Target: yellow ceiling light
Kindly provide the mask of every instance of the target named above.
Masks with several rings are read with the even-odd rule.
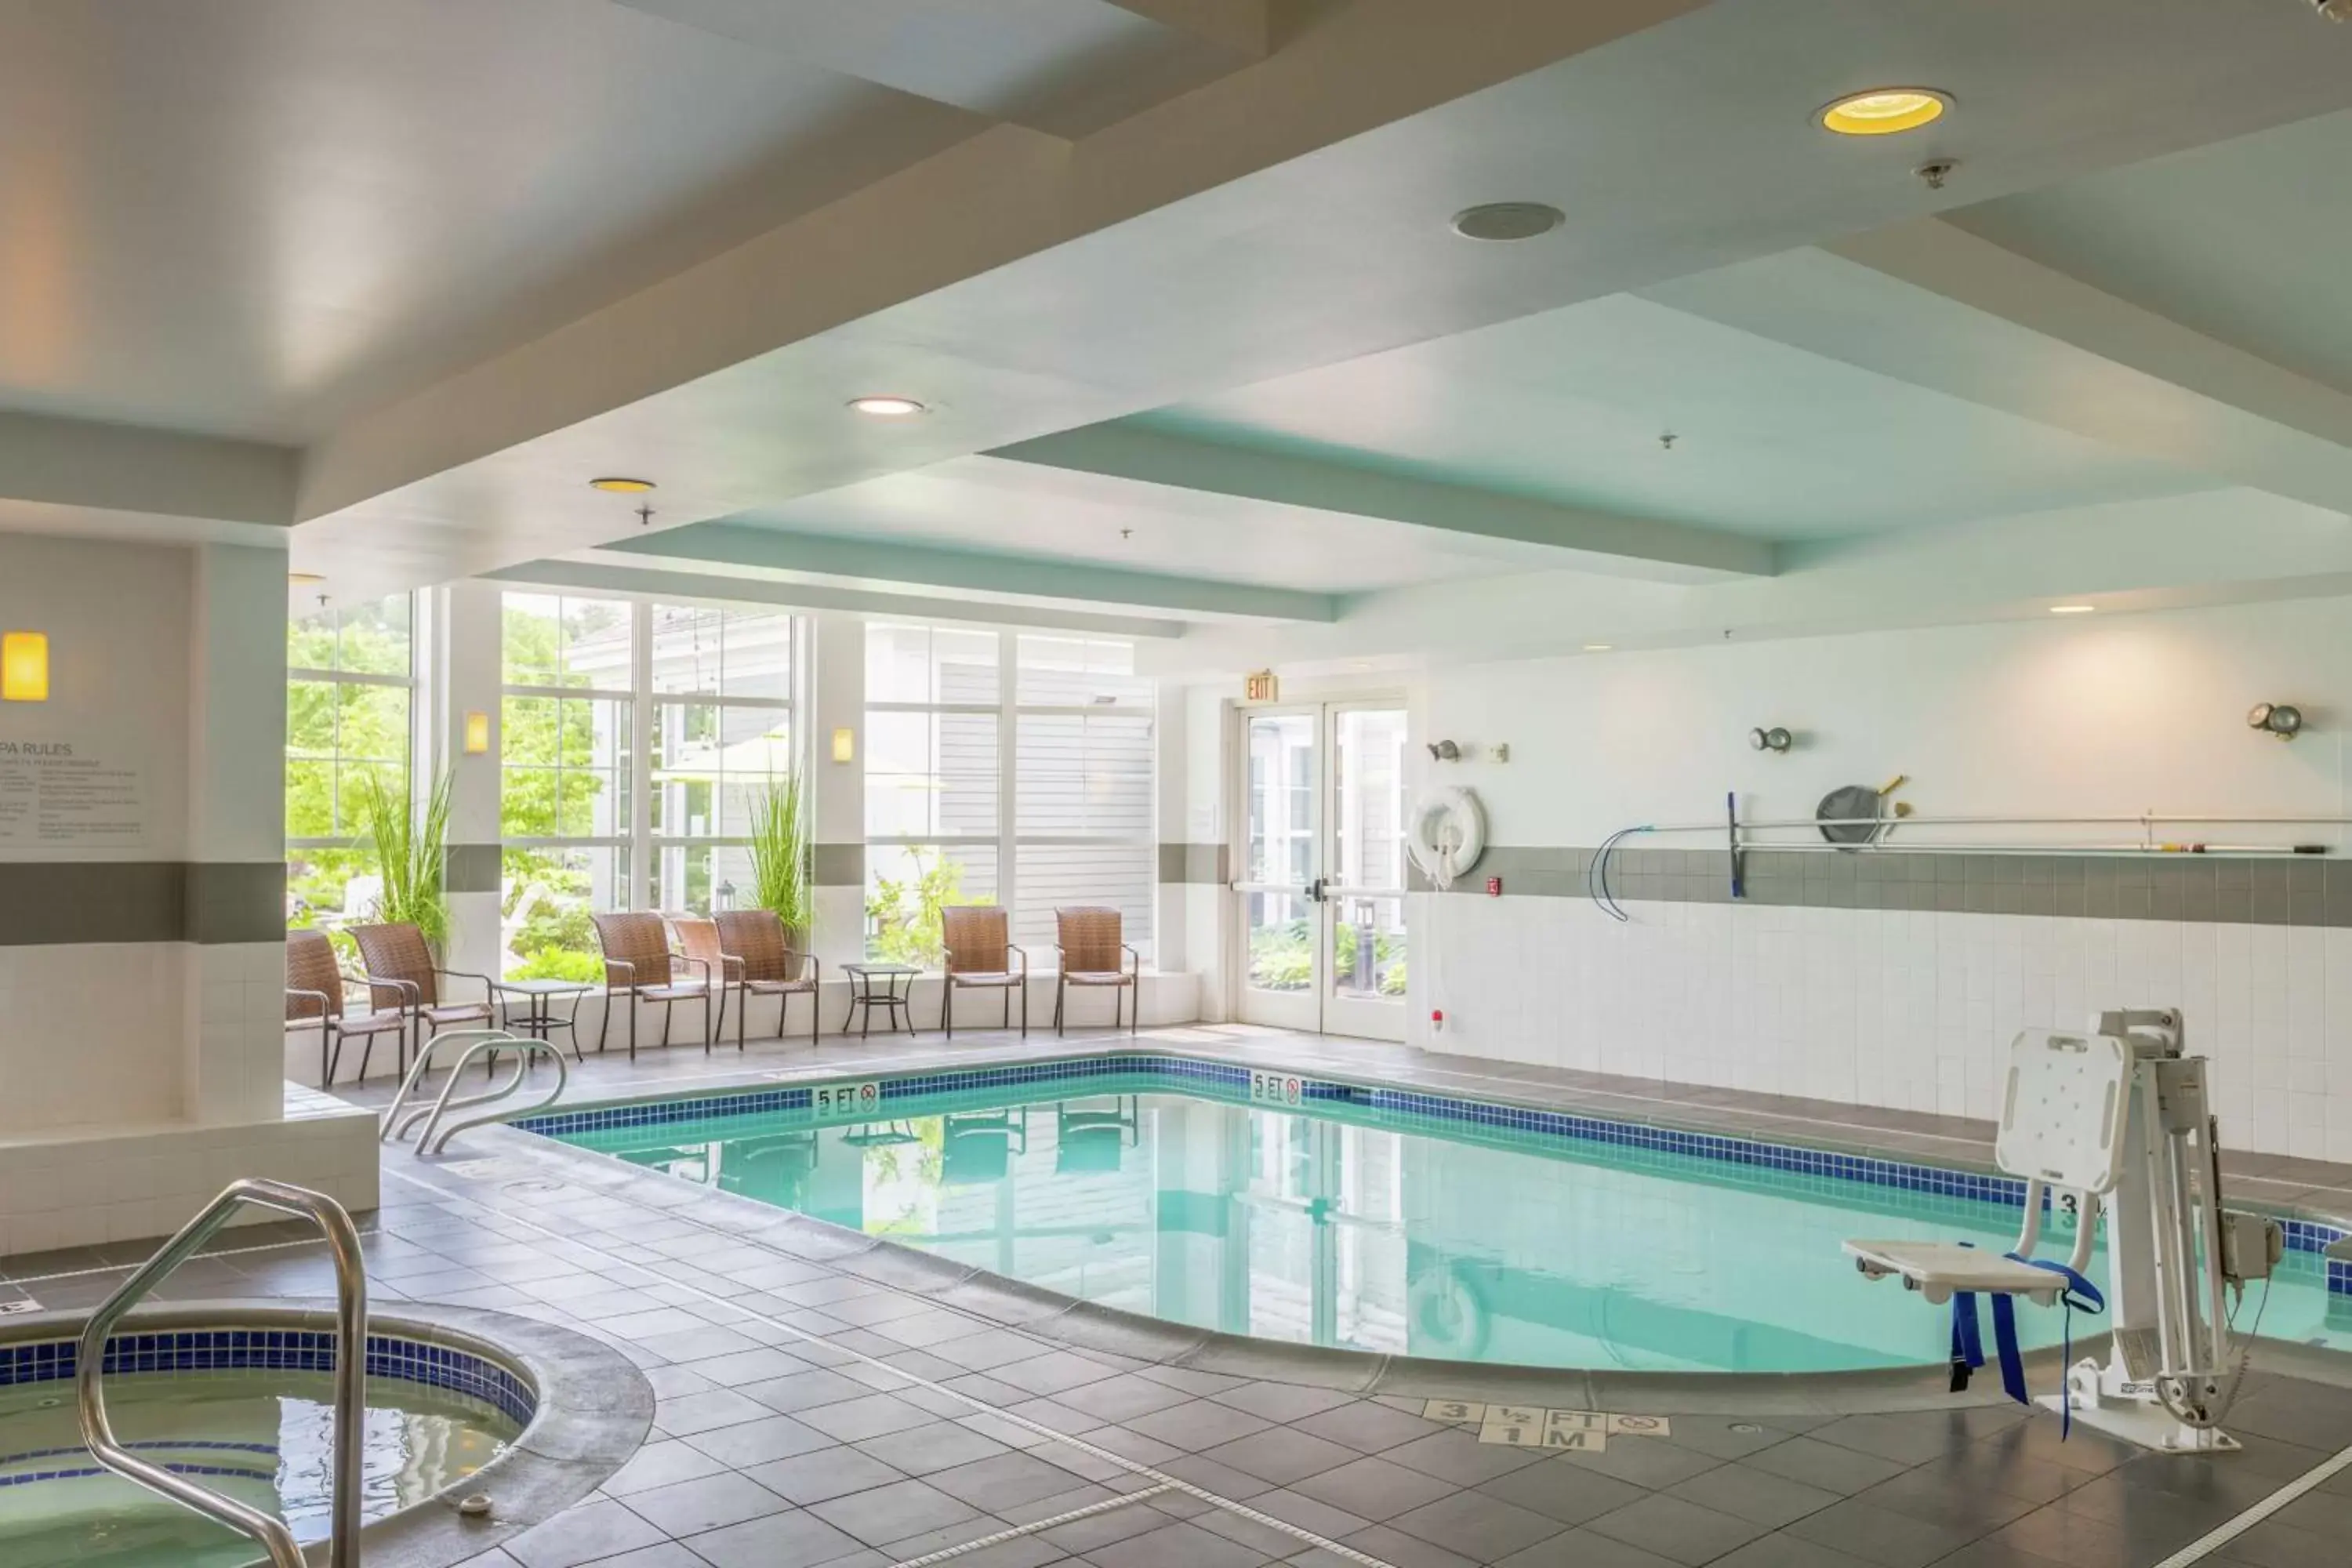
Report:
[[[592,479],[589,482],[592,488],[610,493],[640,494],[652,491],[657,488],[654,481],[636,478],[611,476]]]
[[[897,395],[866,395],[853,399],[848,406],[855,411],[873,417],[896,418],[911,416],[926,412],[926,405],[911,398]]]
[[[2094,613],[2095,606],[2088,604],[2064,604],[2049,606],[2049,612],[2054,615],[2084,615]]]
[[[1894,134],[1925,126],[1942,117],[1954,101],[1949,95],[1933,88],[1899,87],[1875,89],[1844,97],[1821,109],[1818,122],[1831,132],[1851,136],[1874,136]]]

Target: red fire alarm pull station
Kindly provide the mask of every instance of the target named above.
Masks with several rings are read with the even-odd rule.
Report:
[[[1502,879],[1498,877],[1491,877],[1486,879],[1486,894],[1491,897],[1500,897],[1503,891],[1503,885]]]

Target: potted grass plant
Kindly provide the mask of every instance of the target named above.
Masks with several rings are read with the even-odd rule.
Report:
[[[446,881],[446,854],[452,778],[446,773],[436,781],[421,813],[414,810],[408,790],[391,786],[381,773],[371,773],[364,778],[362,804],[383,883],[375,911],[378,921],[415,925],[437,958],[444,956],[450,923]]]
[[[751,903],[775,913],[785,931],[788,945],[803,952],[813,917],[813,855],[807,833],[801,781],[794,773],[772,778],[751,805],[750,847],[752,875]]]

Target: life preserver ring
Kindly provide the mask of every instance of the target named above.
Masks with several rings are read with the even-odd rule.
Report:
[[[1476,864],[1484,849],[1486,826],[1483,810],[1474,792],[1465,787],[1446,786],[1429,790],[1415,805],[1406,836],[1408,851],[1416,867],[1438,888],[1443,889]]]

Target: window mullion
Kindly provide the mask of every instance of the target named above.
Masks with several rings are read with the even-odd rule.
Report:
[[[652,698],[653,637],[651,601],[639,599],[632,605],[632,686],[631,789],[629,830],[631,903],[634,908],[650,908],[653,901],[651,760],[655,704]]]
[[[1013,662],[1018,645],[1012,632],[998,631],[997,665],[999,673],[998,736],[999,799],[997,859],[997,896],[1001,907],[1007,910],[1007,925],[1017,925],[1018,874],[1015,838],[1018,818],[1017,784],[1017,668]]]

